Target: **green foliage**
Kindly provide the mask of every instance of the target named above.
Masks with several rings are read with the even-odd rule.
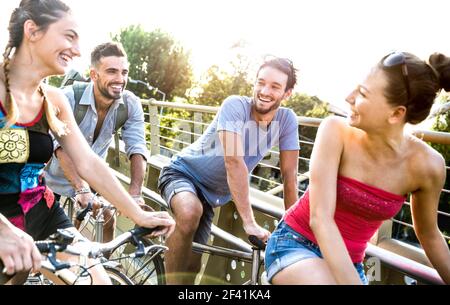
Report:
[[[321,104],[316,104],[312,110],[309,110],[307,111],[305,116],[309,117],[318,118],[324,118],[330,115],[329,108],[328,110],[328,105],[324,103],[319,103]]]
[[[299,93],[294,93],[289,100],[285,102],[284,106],[291,109],[299,116],[308,116],[312,117],[323,118],[329,115],[328,107],[327,104],[315,96],[308,96],[307,94]]]
[[[220,70],[218,66],[214,65],[207,70],[206,77],[207,82],[201,87],[201,94],[195,100],[196,104],[212,106],[220,106],[225,99],[229,96],[233,95],[252,96],[252,85],[248,80],[247,73],[243,71],[235,71],[234,75],[221,70]]]
[[[450,112],[448,111],[437,116],[434,123],[432,127],[433,130],[443,132],[450,132]],[[446,161],[446,165],[450,167],[450,145],[436,144],[432,143],[431,146],[439,152],[443,156]],[[440,208],[445,206],[447,212],[450,212],[449,205],[450,207],[450,195],[447,193],[442,193],[441,198],[439,206]],[[448,190],[450,187],[450,177],[448,174],[444,188]],[[450,101],[450,96],[444,96],[440,99],[442,103]],[[450,231],[450,227],[446,229]],[[450,224],[450,220],[448,223]]]
[[[190,54],[169,35],[158,29],[151,32],[146,32],[138,25],[133,25],[121,30],[121,32],[113,36],[113,40],[121,42],[127,53],[130,64],[130,71],[129,75],[132,79],[141,80],[160,90],[166,94],[166,99],[170,100],[177,96],[184,97],[187,89],[191,87],[192,83],[192,69],[190,63]],[[152,97],[161,100],[161,95],[156,92],[150,92],[144,87],[129,84],[129,88],[142,98],[148,98]]]
[[[60,87],[62,82],[64,78],[64,76],[52,76],[48,78],[48,84],[55,87]]]
[[[285,102],[284,106],[291,109],[299,116],[304,116],[318,118],[323,118],[329,116],[330,114],[327,103],[315,96],[311,96],[301,93],[294,93],[289,100]],[[299,126],[300,141],[305,141],[301,143],[300,157],[305,159],[299,159],[299,172],[305,172],[309,170],[309,163],[306,159],[309,159],[312,152],[313,146],[304,142],[313,142],[316,136],[317,128],[305,126]]]
[[[450,113],[448,110],[447,112],[439,115],[435,118],[435,122],[433,123],[432,130],[444,132],[450,132]],[[430,145],[435,149],[442,154],[446,161],[447,166],[450,166],[450,145],[438,144],[434,144],[434,143]],[[450,99],[450,97],[448,100],[445,100],[447,103]]]

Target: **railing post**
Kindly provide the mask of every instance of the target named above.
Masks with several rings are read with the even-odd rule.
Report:
[[[155,100],[151,98],[149,105],[150,124],[151,128],[150,130],[151,134],[151,155],[156,155],[160,153],[159,144],[160,146],[159,129],[159,124],[158,111],[157,106],[156,106],[151,103]]]
[[[194,133],[197,134],[201,135],[203,132],[203,125],[201,124],[203,121],[203,114],[200,112],[194,112]],[[193,139],[191,143],[195,142],[200,136],[194,135]]]

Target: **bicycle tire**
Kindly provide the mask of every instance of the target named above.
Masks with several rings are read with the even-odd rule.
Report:
[[[134,285],[134,282],[130,279],[121,271],[116,268],[109,266],[104,265],[104,268],[113,285]]]
[[[127,243],[118,247],[111,252],[110,260],[116,260],[120,264],[116,268],[120,270],[124,274],[136,285],[166,285],[165,276],[165,272],[164,261],[162,255],[158,254],[151,258],[155,253],[150,253],[144,257],[136,258],[125,257],[136,251],[136,247],[132,243]],[[146,238],[141,239],[146,247],[154,244],[152,241]]]

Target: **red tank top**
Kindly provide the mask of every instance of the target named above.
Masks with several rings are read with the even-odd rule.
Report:
[[[358,263],[363,261],[365,254],[367,243],[381,225],[383,221],[391,218],[397,214],[405,201],[406,197],[391,193],[347,177],[339,176],[337,182],[335,221],[339,229],[351,258],[354,263]],[[318,244],[309,225],[310,214],[309,201],[309,190],[307,190],[297,203],[289,209],[284,217],[286,223],[295,230],[313,242]]]

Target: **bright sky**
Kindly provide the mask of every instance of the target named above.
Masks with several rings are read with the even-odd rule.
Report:
[[[265,53],[291,58],[300,70],[297,91],[317,96],[333,104],[344,105],[344,97],[362,78],[369,68],[385,54],[393,50],[409,51],[424,59],[437,50],[450,56],[450,43],[448,39],[450,2],[446,0],[232,0],[90,0],[67,0],[78,18],[81,28],[81,45],[84,59],[75,64],[80,67],[87,65],[91,48],[109,39],[109,33],[117,33],[120,28],[139,23],[149,32],[157,28],[169,33],[186,48],[191,50],[192,64],[197,77],[213,64],[223,65],[231,60],[236,53],[230,47],[242,38],[247,44],[244,53],[254,58],[261,58]],[[20,0],[0,0],[0,47],[2,52],[7,39],[6,27],[12,9],[19,4]]]

